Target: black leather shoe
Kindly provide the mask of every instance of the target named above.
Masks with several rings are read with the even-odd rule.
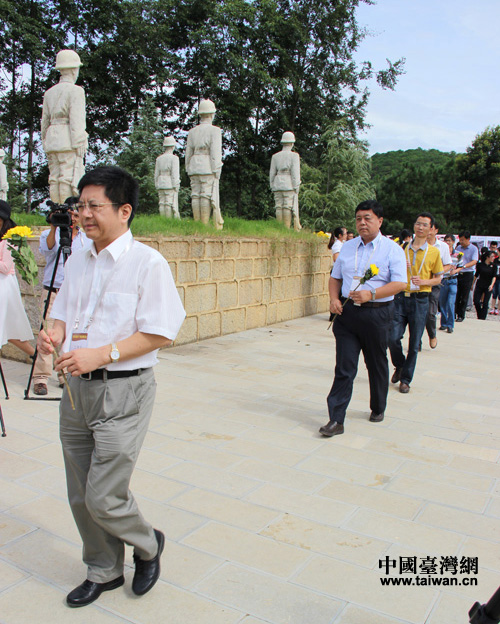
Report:
[[[451,328],[447,328],[447,333],[451,333],[449,334],[453,333],[453,329]]]
[[[460,317],[459,316],[456,320],[456,322],[463,322],[464,320],[464,318]]]
[[[399,392],[404,394],[409,393],[410,389],[410,385],[404,382],[401,382],[399,388]]]
[[[384,420],[384,412],[377,414],[376,413],[372,411],[369,420],[371,422],[380,422]]]
[[[336,435],[344,434],[344,425],[335,421],[329,421],[327,425],[320,427],[319,431],[323,436],[328,437],[332,437]]]
[[[399,382],[400,381],[401,371],[403,369],[395,368],[395,370],[391,378],[391,383],[395,384]]]
[[[113,580],[105,583],[98,583],[86,580],[68,594],[66,599],[67,603],[70,607],[81,607],[92,603],[100,596],[102,592],[116,589],[124,584],[124,576],[122,575]]]
[[[154,529],[155,534],[158,544],[158,554],[152,559],[146,561],[134,554],[135,572],[132,584],[132,590],[137,595],[143,595],[150,591],[157,581],[160,575],[160,558],[164,548],[165,540],[164,534],[161,531]]]

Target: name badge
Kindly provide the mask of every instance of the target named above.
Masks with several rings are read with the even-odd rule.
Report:
[[[410,281],[410,290],[413,291],[418,291],[420,290],[420,286],[416,284],[411,280]]]
[[[354,276],[350,287],[350,292],[351,292],[357,289],[359,290],[361,276]],[[360,304],[358,303],[354,303],[355,306],[360,306]]]
[[[81,333],[73,332],[71,339],[70,350],[75,350],[80,349],[88,347],[87,346],[88,333]]]

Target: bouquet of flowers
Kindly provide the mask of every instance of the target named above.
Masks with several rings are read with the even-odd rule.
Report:
[[[368,268],[356,287],[353,292],[357,290],[359,286],[364,284],[379,273],[378,267],[374,264],[370,264],[369,268]],[[329,330],[339,313],[330,313],[329,324],[326,330]],[[348,296],[342,305],[342,309],[347,302],[350,298]]]
[[[38,283],[38,267],[33,252],[28,244],[27,239],[33,237],[31,228],[24,226],[16,226],[8,230],[1,239],[6,240],[8,247],[11,252],[14,263],[23,280],[32,285]]]

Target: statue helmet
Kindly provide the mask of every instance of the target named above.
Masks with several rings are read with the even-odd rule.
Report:
[[[216,108],[213,102],[209,99],[202,99],[199,105],[198,113],[199,115],[204,114],[212,114],[216,112]]]
[[[286,144],[295,143],[295,136],[293,132],[288,131],[283,133],[281,141],[282,144]]]
[[[66,49],[58,52],[56,59],[56,64],[55,69],[58,70],[64,69],[79,68],[82,64],[79,56],[74,50]]]
[[[172,136],[168,136],[164,138],[163,145],[164,147],[173,146],[175,149],[176,145],[176,142],[174,137]]]

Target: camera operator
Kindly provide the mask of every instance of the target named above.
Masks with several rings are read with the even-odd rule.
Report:
[[[46,266],[44,272],[43,287],[50,299],[46,316],[48,329],[52,327],[53,321],[50,317],[52,304],[64,278],[64,259],[62,253],[59,258],[52,291],[50,287],[60,241],[60,228],[53,224],[53,211],[47,215],[47,221],[50,226],[50,230],[45,230],[40,236],[39,250],[46,260]],[[53,354],[38,353],[33,373],[34,394],[41,396],[47,395],[47,380],[52,375],[53,365]],[[69,208],[68,213],[71,217],[71,250],[75,251],[88,246],[91,242],[79,227],[79,216],[76,210]],[[62,376],[59,372],[58,376],[60,388],[64,385]],[[45,301],[42,297],[41,303],[42,315],[44,309]],[[67,199],[66,204],[71,203]]]

